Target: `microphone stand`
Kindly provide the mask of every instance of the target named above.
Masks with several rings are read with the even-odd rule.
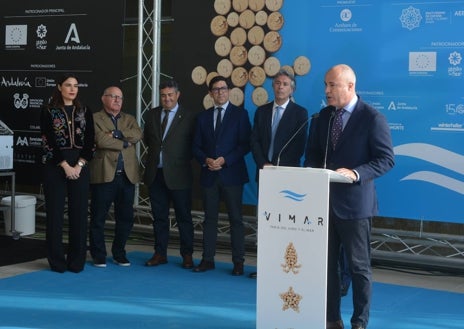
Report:
[[[290,143],[296,136],[301,130],[304,126],[308,124],[309,120],[313,118],[314,116],[314,115],[309,118],[307,118],[304,122],[296,131],[284,145],[281,149],[278,155],[276,166],[279,166],[280,162],[280,158],[283,151]]]

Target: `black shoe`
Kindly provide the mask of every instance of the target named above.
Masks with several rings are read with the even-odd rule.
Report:
[[[257,272],[253,272],[249,274],[249,278],[256,279],[257,277]]]
[[[113,260],[114,263],[120,266],[122,266],[126,267],[131,265],[129,260],[125,257],[127,256],[117,256],[119,257],[114,257]]]
[[[107,266],[106,263],[106,258],[104,257],[95,257],[93,260],[93,264],[96,268],[97,267],[103,268]]]
[[[326,322],[326,329],[344,329],[344,325],[342,320],[337,320],[339,321],[330,322]]]
[[[232,275],[236,276],[240,276],[244,274],[243,262],[235,262],[234,265],[232,272]]]
[[[214,261],[209,261],[201,260],[200,264],[192,269],[195,272],[204,272],[206,271],[215,269],[215,265]]]

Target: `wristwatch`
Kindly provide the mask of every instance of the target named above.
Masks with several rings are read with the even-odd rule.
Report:
[[[85,166],[85,162],[84,162],[80,160],[78,162],[78,166],[83,167]]]

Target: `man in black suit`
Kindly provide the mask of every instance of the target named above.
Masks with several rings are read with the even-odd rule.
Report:
[[[329,69],[325,76],[325,92],[328,106],[321,110],[317,119],[312,125],[306,152],[305,166],[331,169],[351,179],[353,184],[331,183],[330,190],[329,213],[327,311],[327,329],[343,329],[344,325],[340,314],[341,290],[338,264],[341,244],[344,249],[352,277],[353,305],[354,309],[351,319],[351,329],[364,329],[368,326],[372,282],[370,237],[372,217],[377,214],[377,203],[374,180],[388,171],[394,166],[394,155],[390,131],[385,116],[360,99],[355,90],[356,78],[354,71],[348,65],[340,64]]]
[[[191,192],[193,177],[191,163],[192,157],[192,142],[196,115],[178,104],[180,93],[177,83],[173,80],[169,80],[160,84],[159,88],[160,92],[161,106],[150,110],[144,115],[144,141],[148,149],[143,180],[149,190],[149,195],[153,216],[153,223],[155,242],[155,253],[144,265],[149,266],[156,266],[167,263],[167,250],[170,226],[169,217],[170,205],[172,201],[180,236],[180,253],[183,258],[182,268],[190,269],[194,267],[192,256],[194,233],[191,211]]]
[[[258,107],[255,113],[254,119],[254,123],[251,136],[251,146],[252,154],[257,166],[256,180],[259,181],[259,170],[268,165],[275,165],[296,167],[300,167],[305,148],[308,132],[307,124],[308,122],[308,114],[307,110],[293,101],[292,96],[296,87],[296,82],[293,74],[285,70],[281,70],[274,76],[272,85],[274,93],[274,101]],[[256,273],[252,273],[249,277],[256,278]]]
[[[226,204],[230,226],[233,268],[232,275],[243,275],[243,268],[245,248],[244,227],[242,213],[242,204],[243,186],[249,179],[244,157],[250,150],[250,137],[251,127],[248,112],[244,109],[236,106],[229,101],[229,84],[227,79],[220,75],[211,79],[209,86],[209,93],[214,102],[214,106],[198,115],[193,146],[194,155],[201,166],[201,185],[203,189],[203,200],[205,215],[203,226],[203,256],[200,264],[194,268],[195,273],[215,269],[214,257],[216,249],[218,218],[221,197]]]

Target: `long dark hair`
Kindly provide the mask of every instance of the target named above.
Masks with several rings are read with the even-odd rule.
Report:
[[[79,80],[75,74],[71,73],[65,73],[55,80],[56,84],[55,88],[49,101],[49,107],[64,107],[64,102],[62,97],[61,92],[58,88],[58,86],[61,86],[63,82],[70,78],[74,78],[78,82],[80,81]],[[79,109],[83,106],[79,100],[77,96],[73,101],[73,105],[78,109]]]

